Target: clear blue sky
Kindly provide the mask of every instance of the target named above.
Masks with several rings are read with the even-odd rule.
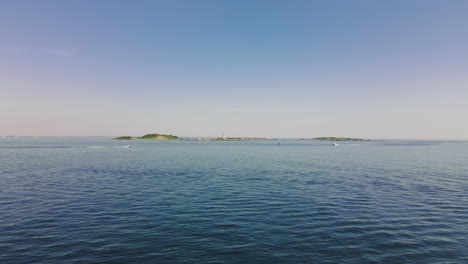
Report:
[[[0,135],[140,135],[151,132],[167,133],[184,136],[237,136],[294,137],[343,136],[374,138],[419,138],[468,139],[468,1],[461,0],[365,1],[337,1],[333,0],[311,1],[172,1],[65,1],[3,0],[0,4]]]

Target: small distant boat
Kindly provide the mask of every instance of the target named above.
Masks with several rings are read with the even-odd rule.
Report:
[[[126,148],[131,148],[131,145],[126,145],[128,146],[123,146]]]
[[[333,143],[333,146],[338,146],[340,144],[336,143]]]

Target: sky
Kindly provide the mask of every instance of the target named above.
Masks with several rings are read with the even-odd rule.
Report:
[[[0,135],[49,136],[139,136],[152,132],[182,136],[237,136],[299,138],[334,136],[370,138],[441,139],[468,139],[468,0],[394,0],[390,1],[360,0],[345,1],[331,0],[296,1],[256,0],[221,1],[217,0],[153,0],[149,1],[85,0],[49,1],[2,0],[0,4]]]

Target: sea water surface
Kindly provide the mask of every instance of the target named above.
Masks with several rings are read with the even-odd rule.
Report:
[[[146,140],[120,141],[102,137],[0,137],[0,263],[232,263],[468,263],[468,141],[395,141],[345,142],[335,147],[329,142],[298,140],[281,140],[281,146],[276,140],[227,142]]]

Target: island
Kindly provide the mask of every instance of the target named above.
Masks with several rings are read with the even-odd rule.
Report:
[[[369,141],[371,140],[357,138],[339,137],[316,137],[318,138],[313,138],[313,140],[330,141]]]
[[[182,139],[177,136],[171,135],[161,134],[154,133],[150,134],[147,134],[143,136],[139,137],[126,136],[122,136],[114,138],[112,139],[119,140],[128,140],[145,139],[154,139],[158,140],[167,139],[173,140],[174,139]]]
[[[172,139],[170,140],[178,139],[182,139],[177,136],[172,135],[158,134],[154,133],[152,134],[147,134],[143,136],[138,138],[139,139],[155,139],[159,140],[164,139]]]
[[[123,136],[115,138],[112,139],[121,140],[133,140],[137,139],[135,137],[127,136]]]

